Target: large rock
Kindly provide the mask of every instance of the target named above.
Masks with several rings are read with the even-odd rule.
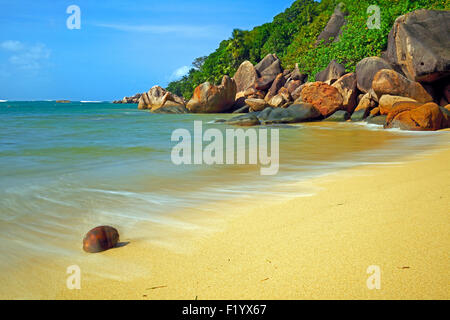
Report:
[[[248,126],[252,126],[259,125],[260,123],[259,119],[257,117],[254,113],[249,113],[247,114],[234,117],[226,121],[227,124],[231,125]]]
[[[387,116],[385,115],[378,115],[376,116],[369,116],[367,119],[367,123],[371,124],[380,125],[384,126],[386,124],[386,120]]]
[[[356,112],[362,110],[367,110],[367,112],[368,112],[376,106],[376,103],[372,96],[370,92],[369,92],[365,94],[364,94],[359,103],[354,111]]]
[[[372,87],[372,83],[375,76],[377,72],[383,69],[392,69],[391,65],[383,59],[378,57],[367,57],[362,60],[356,65],[356,69],[357,85],[358,89],[364,93],[367,93]]]
[[[403,101],[410,102],[417,102],[416,100],[406,97],[388,95],[384,95],[380,98],[379,105],[379,110],[381,115],[387,115],[392,109],[395,103]]]
[[[283,70],[281,66],[281,62],[278,57],[274,54],[269,54],[261,61],[255,67],[255,68],[259,73],[261,77],[265,79],[264,82],[268,82],[272,81],[276,78],[278,74],[283,73]],[[263,90],[265,89],[260,89]]]
[[[316,81],[320,81],[323,82],[336,80],[343,76],[345,73],[345,66],[341,64],[340,64],[334,60],[332,60],[327,67],[327,68],[316,74],[315,79]]]
[[[257,71],[256,70],[252,63],[248,61],[244,61],[240,66],[235,74],[233,78],[234,79],[236,83],[237,91],[238,92],[244,91],[252,87],[255,83],[258,77]]]
[[[322,118],[320,111],[312,105],[307,103],[300,103],[298,104],[294,104],[286,108],[267,108],[262,111],[258,115],[259,120],[264,124],[292,123],[296,123],[315,120]]]
[[[316,107],[321,113],[325,117],[327,117],[343,107],[343,97],[336,88],[322,82],[306,83],[301,92],[301,96],[300,98],[303,102],[310,103]]]
[[[147,93],[143,93],[140,97],[138,107],[140,109],[148,109],[153,112],[160,108],[167,107],[165,108],[172,107],[183,107],[180,109],[184,109],[185,105],[184,99],[173,94],[159,86],[153,86]]]
[[[246,99],[245,101],[246,105],[247,105],[250,107],[251,111],[261,111],[265,109],[265,108],[269,106],[267,102],[263,99],[256,99],[252,98],[250,99]]]
[[[303,84],[301,85],[292,92],[291,91],[291,95],[294,101],[300,99],[301,95],[301,91],[302,91],[305,85],[306,84]]]
[[[438,11],[421,9],[404,15],[397,18],[388,37],[388,43],[387,56],[390,61],[401,69],[408,79],[415,81],[432,82],[450,73],[450,11]]]
[[[287,88],[282,87],[278,92],[277,94],[267,101],[269,105],[274,107],[277,108],[284,108],[288,106],[292,102],[292,98]]]
[[[345,14],[338,8],[336,8],[330,19],[327,24],[324,30],[321,32],[316,41],[316,45],[320,44],[323,39],[324,44],[330,43],[333,38],[333,42],[338,41],[339,37],[342,33],[342,28],[346,23]]]
[[[264,91],[269,89],[271,86],[276,76],[275,77],[271,76],[264,76],[257,79],[254,86],[255,88],[255,89]]]
[[[89,231],[85,236],[83,240],[83,250],[90,253],[95,253],[99,252],[104,251],[117,246],[119,239],[119,235],[118,231],[114,228],[109,226],[99,226]]]
[[[385,128],[399,128],[403,130],[420,131],[422,130],[427,131],[438,130],[442,128],[443,122],[443,113],[437,104],[433,103],[420,104],[412,102],[400,102],[395,104],[391,111],[387,116]]]
[[[357,88],[356,73],[350,73],[343,76],[336,81],[332,86],[336,88],[343,97],[343,107],[347,112],[352,113],[355,109],[357,105],[357,96],[358,92]]]
[[[325,121],[339,122],[343,122],[348,120],[349,119],[350,119],[350,113],[344,110],[338,110],[330,116],[325,119]]]
[[[271,66],[275,61],[279,60],[279,58],[274,54],[267,54],[255,67],[255,68],[260,74],[265,70]],[[277,74],[281,72],[281,71],[277,73]]]
[[[289,80],[285,85],[285,86],[291,95],[298,87],[299,87],[304,83],[300,80]]]
[[[235,81],[228,76],[224,76],[221,85],[217,86],[213,85],[208,82],[206,82],[196,87],[192,98],[187,105],[188,110],[194,113],[219,113],[228,111],[234,104],[237,90]]]
[[[397,96],[409,97],[419,102],[423,102],[424,103],[434,101],[430,94],[426,91],[420,83],[416,82],[410,80],[398,73],[393,70],[387,69],[383,69],[378,71],[374,78],[372,83],[372,87],[377,96],[381,97],[386,94]]]

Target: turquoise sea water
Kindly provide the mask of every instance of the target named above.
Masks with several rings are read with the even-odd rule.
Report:
[[[22,262],[32,257],[67,255],[81,251],[81,241],[85,232],[98,225],[105,224],[116,226],[128,239],[133,239],[133,230],[143,222],[153,224],[157,230],[158,225],[171,225],[181,230],[187,226],[168,215],[189,208],[193,210],[202,204],[239,197],[272,197],[277,200],[286,197],[312,194],[314,190],[299,188],[295,183],[306,180],[311,177],[362,164],[398,165],[400,157],[408,154],[425,152],[443,141],[448,142],[448,133],[410,133],[383,130],[378,127],[351,123],[287,126],[280,127],[280,170],[276,176],[261,176],[257,165],[225,166],[188,165],[176,166],[170,161],[171,150],[176,143],[170,140],[173,129],[184,128],[193,131],[193,120],[202,120],[204,129],[214,127],[224,130],[228,126],[212,123],[215,119],[231,117],[228,115],[160,115],[137,110],[137,105],[116,105],[109,103],[79,103],[60,104],[53,102],[6,102],[0,102],[0,243],[0,269]],[[146,234],[140,234],[141,240],[146,238]],[[164,241],[164,234],[157,239]],[[148,235],[148,240],[152,242],[152,235]]]

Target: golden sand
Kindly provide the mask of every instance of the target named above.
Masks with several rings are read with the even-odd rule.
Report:
[[[48,281],[31,281],[26,289],[33,293],[40,292],[40,298],[74,299],[337,299],[450,299],[449,253],[450,245],[449,225],[450,153],[447,149],[396,165],[382,166],[366,166],[345,170],[330,176],[315,179],[311,183],[320,187],[316,195],[273,204],[261,199],[260,205],[236,203],[231,211],[214,220],[203,222],[204,227],[220,225],[222,229],[207,233],[202,230],[186,232],[184,236],[167,234],[175,238],[173,247],[150,243],[131,237],[129,245],[91,256],[79,263],[82,272],[82,290],[67,290],[65,271],[48,271]],[[381,289],[369,290],[366,283],[368,277],[367,268],[372,265],[379,266],[381,271]],[[46,279],[46,274],[37,270],[29,274],[30,279]],[[2,294],[7,298],[17,297],[12,292]]]

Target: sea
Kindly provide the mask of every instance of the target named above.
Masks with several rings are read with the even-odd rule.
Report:
[[[318,189],[307,182],[314,178],[331,174],[349,168],[366,165],[385,166],[400,166],[407,156],[421,157],[436,151],[437,147],[450,143],[448,132],[408,132],[397,130],[385,130],[380,126],[363,123],[327,123],[323,122],[260,127],[279,131],[279,169],[276,175],[261,175],[260,164],[175,164],[171,155],[178,142],[171,138],[176,129],[194,130],[194,121],[201,121],[204,131],[213,127],[223,132],[237,128],[216,121],[231,118],[231,114],[155,114],[137,109],[137,105],[126,105],[92,101],[61,103],[53,101],[11,101],[1,100],[0,106],[0,273],[3,278],[9,277],[8,271],[18,266],[33,268],[33,260],[44,258],[52,259],[82,254],[82,241],[84,234],[92,228],[101,225],[110,225],[118,228],[122,239],[146,241],[161,245],[170,243],[172,235],[165,235],[163,231],[168,227],[180,233],[190,230],[203,230],[198,224],[198,218],[219,215],[217,203],[238,201],[283,201],[290,198],[312,196]],[[228,147],[223,143],[224,153]]]

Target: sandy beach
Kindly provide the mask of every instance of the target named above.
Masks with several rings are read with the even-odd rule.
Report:
[[[395,165],[383,166],[364,166],[347,170],[309,182],[319,187],[317,194],[310,197],[302,197],[275,205],[261,201],[261,205],[249,207],[242,203],[235,203],[235,212],[228,212],[222,222],[223,229],[202,235],[186,233],[185,238],[177,238],[178,245],[171,248],[151,245],[132,238],[127,246],[92,256],[88,264],[80,265],[81,270],[89,270],[83,277],[81,290],[68,290],[61,285],[67,275],[63,273],[53,289],[61,288],[54,297],[64,299],[305,299],[446,299],[450,298],[449,283],[449,212],[450,150],[446,148]],[[369,265],[379,266],[381,270],[381,289],[369,290],[365,282],[369,276],[366,272]],[[121,270],[123,279],[103,279],[92,271],[105,268],[105,258],[109,269]],[[128,267],[122,270],[125,260]]]

